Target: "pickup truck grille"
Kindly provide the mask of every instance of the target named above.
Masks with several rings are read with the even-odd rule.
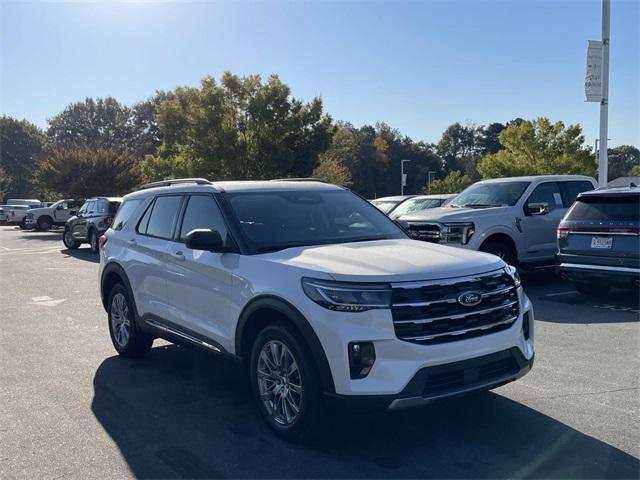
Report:
[[[417,224],[409,223],[407,229],[409,235],[412,239],[426,241],[435,243],[439,243],[441,238],[440,230],[440,226],[437,224]]]
[[[434,344],[455,341],[485,335],[507,329],[518,319],[519,307],[516,288],[512,279],[503,269],[492,273],[475,276],[427,282],[398,283],[393,285],[392,312],[396,336],[401,340],[422,344]],[[469,306],[460,302],[461,295],[470,292],[480,296],[477,304]]]

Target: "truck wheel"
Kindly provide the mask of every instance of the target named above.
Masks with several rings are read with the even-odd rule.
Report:
[[[113,344],[116,350],[121,356],[133,358],[138,358],[143,356],[151,349],[153,342],[153,337],[139,330],[136,324],[135,319],[133,303],[129,298],[127,291],[122,284],[118,283],[111,290],[108,303],[108,319],[110,336]]]
[[[583,283],[577,282],[573,285],[579,293],[585,296],[590,297],[601,297],[608,294],[611,290],[611,286],[606,284]]]
[[[258,335],[253,345],[250,360],[250,381],[253,394],[261,414],[271,429],[281,437],[291,440],[317,432],[322,414],[321,383],[312,357],[304,341],[293,334],[286,324],[276,323],[265,327]]]
[[[97,234],[95,230],[91,230],[89,235],[90,247],[92,252],[97,254],[99,250],[99,246]]]
[[[48,217],[40,217],[37,222],[37,226],[38,230],[42,231],[46,231],[50,230],[52,226],[52,222],[50,218]]]
[[[67,227],[66,227],[63,234],[63,242],[66,248],[71,250],[76,249],[80,246],[80,242],[74,239],[71,230]]]
[[[511,245],[505,242],[498,240],[491,240],[486,242],[480,247],[480,251],[488,253],[495,255],[499,257],[506,263],[510,265],[515,265],[517,262],[517,257],[515,252]]]

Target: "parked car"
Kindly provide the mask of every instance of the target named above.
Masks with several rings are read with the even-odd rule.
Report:
[[[414,195],[402,195],[400,196],[392,196],[377,198],[379,199],[370,200],[370,202],[384,213],[389,214],[397,207],[402,203],[407,200],[414,197]]]
[[[24,226],[23,222],[26,215],[30,208],[29,206],[25,205],[15,205],[12,204],[8,205],[1,205],[2,211],[0,214],[0,220],[2,223],[13,224],[18,224],[22,227]]]
[[[402,217],[411,238],[492,253],[504,259],[506,263],[526,268],[554,266],[557,248],[556,231],[560,221],[579,193],[596,188],[596,182],[592,177],[574,175],[558,176],[548,175],[505,178],[487,180],[475,183],[463,191],[447,206],[427,210]]]
[[[562,220],[557,231],[559,251],[558,257],[560,276],[573,282],[578,291],[588,296],[599,296],[606,295],[612,287],[618,287],[637,290],[640,286],[640,187],[623,187],[621,188],[606,188],[580,194],[572,207]]]
[[[396,223],[363,199],[344,188],[315,181],[210,182],[199,178],[156,182],[126,196],[111,228],[100,238],[100,289],[113,345],[120,355],[139,358],[151,348],[154,338],[195,345],[214,353],[238,356],[247,366],[252,394],[265,421],[282,437],[297,437],[321,421],[322,406],[386,410],[423,405],[431,401],[480,389],[489,389],[517,379],[530,371],[534,356],[533,310],[515,270],[496,256],[411,240]]]
[[[66,221],[63,236],[63,243],[67,249],[76,249],[83,243],[89,242],[92,252],[97,253],[99,247],[98,240],[103,233],[110,227],[121,203],[123,199],[112,197],[94,197],[85,201],[77,213],[70,211],[71,217]]]
[[[31,208],[38,208],[44,205],[42,203],[40,200],[34,199],[8,199],[7,202],[8,205],[20,205],[27,206]]]
[[[432,195],[422,195],[413,197],[403,202],[391,211],[388,215],[393,219],[398,219],[405,215],[413,214],[420,211],[445,205],[459,194],[434,194]]]
[[[25,228],[34,228],[41,231],[46,231],[55,226],[64,226],[66,222],[71,216],[71,211],[77,211],[79,203],[72,199],[65,199],[56,202],[47,207],[37,208],[28,211],[25,218]]]

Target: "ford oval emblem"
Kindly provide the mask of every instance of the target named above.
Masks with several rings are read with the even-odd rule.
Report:
[[[478,305],[482,300],[482,295],[477,292],[469,291],[471,292],[465,292],[461,294],[458,298],[458,303],[464,306],[468,307],[472,307]]]

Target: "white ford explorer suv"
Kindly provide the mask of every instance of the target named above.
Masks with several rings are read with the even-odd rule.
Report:
[[[271,428],[284,437],[296,437],[316,425],[325,406],[361,409],[399,409],[474,390],[493,388],[521,377],[529,371],[534,359],[533,311],[514,268],[493,255],[415,241],[373,205],[344,188],[315,181],[210,182],[199,178],[155,182],[125,197],[111,228],[100,239],[100,289],[113,345],[122,356],[140,357],[150,349],[154,338],[195,345],[216,353],[232,355],[244,360],[259,410]]]
[[[467,188],[446,206],[427,210],[404,216],[397,219],[406,227],[411,238],[491,253],[497,255],[510,265],[517,265],[523,268],[554,265],[557,251],[557,226],[579,193],[595,189],[598,185],[592,177],[573,175],[548,175],[504,178],[480,181]]]

